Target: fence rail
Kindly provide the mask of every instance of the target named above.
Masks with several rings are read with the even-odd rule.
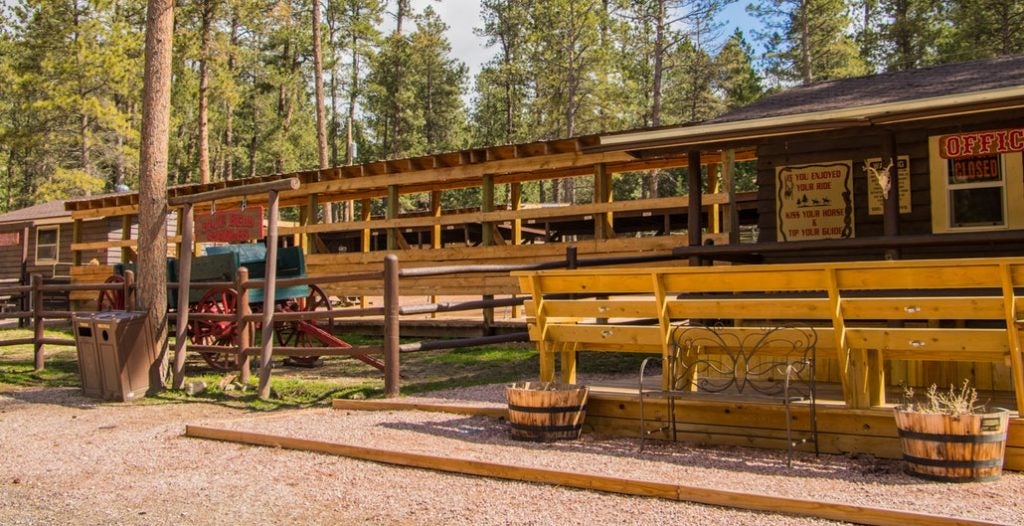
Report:
[[[522,306],[526,298],[519,297],[453,302],[400,305],[400,280],[426,276],[454,276],[478,273],[508,272],[658,261],[665,260],[664,256],[578,260],[575,246],[569,245],[563,261],[524,265],[475,265],[401,269],[395,255],[385,257],[384,271],[309,277],[298,277],[274,280],[279,287],[370,280],[381,280],[385,284],[384,306],[291,312],[275,311],[270,314],[271,324],[307,322],[359,317],[384,317],[384,340],[381,346],[331,347],[300,347],[271,344],[275,356],[348,356],[371,355],[384,357],[385,394],[397,397],[400,386],[400,354],[504,343],[530,341],[528,332],[465,338],[399,343],[401,317],[406,316],[449,312],[483,311],[486,326],[487,311],[495,308]],[[46,346],[74,346],[76,340],[46,337],[43,331],[46,320],[70,320],[78,313],[74,311],[50,311],[43,309],[43,294],[73,291],[121,292],[128,310],[135,310],[136,288],[134,273],[126,270],[124,283],[57,285],[43,284],[41,275],[33,275],[29,285],[0,286],[0,295],[29,295],[30,310],[0,313],[0,319],[19,319],[33,328],[34,336],[29,338],[0,339],[0,346],[34,344],[34,366],[40,371],[45,368]],[[192,283],[189,289],[231,288],[237,295],[238,312],[228,313],[188,312],[188,322],[230,322],[238,325],[231,345],[185,344],[182,352],[216,353],[231,354],[243,357],[239,371],[242,381],[249,381],[249,356],[260,356],[263,347],[253,345],[249,337],[258,325],[266,321],[265,313],[250,311],[248,298],[250,291],[267,287],[266,279],[248,279],[248,269],[238,268],[234,281]],[[173,323],[179,320],[180,313],[172,311],[167,316]],[[180,290],[180,283],[170,282],[168,290]]]

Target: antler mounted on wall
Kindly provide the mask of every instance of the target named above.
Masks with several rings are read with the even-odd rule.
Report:
[[[893,162],[891,158],[885,167],[878,169],[872,167],[870,163],[864,162],[864,168],[865,172],[869,173],[875,178],[882,190],[883,199],[887,199],[891,188],[891,169],[893,166]]]

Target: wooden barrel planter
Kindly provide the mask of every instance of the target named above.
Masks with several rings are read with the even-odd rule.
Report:
[[[506,392],[508,403],[508,418],[511,428],[511,435],[513,439],[543,442],[562,440],[574,440],[579,438],[585,416],[585,407],[589,391],[586,386],[582,386],[544,382],[520,382],[508,386]]]
[[[996,480],[1001,476],[1007,434],[1009,413],[1005,411],[982,414],[954,416],[907,411],[896,409],[896,420],[908,473],[914,476],[931,480],[947,482],[972,482]]]

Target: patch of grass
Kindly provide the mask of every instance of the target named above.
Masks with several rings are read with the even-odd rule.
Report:
[[[381,372],[357,360],[344,357],[323,357],[321,366],[306,369],[277,366],[273,371],[271,383],[272,399],[266,402],[258,398],[258,373],[254,370],[248,383],[243,386],[232,374],[211,370],[196,354],[190,354],[186,369],[186,382],[203,382],[206,388],[190,397],[182,390],[168,390],[135,402],[147,404],[198,402],[220,404],[256,411],[270,411],[289,408],[327,406],[333,398],[373,398],[383,396],[384,384]],[[448,350],[405,353],[401,356],[402,395],[411,395],[478,385],[512,382],[536,378],[539,370],[538,355],[533,345],[520,343]],[[0,389],[80,387],[76,351],[70,347],[49,347],[45,371],[33,371],[33,348],[30,344],[13,347],[0,347]],[[585,352],[579,354],[578,365],[580,373],[634,373],[645,355],[622,353],[601,353]],[[380,337],[365,337],[345,334],[341,338],[354,345],[376,346],[381,344]],[[0,331],[0,340],[31,337],[31,330]],[[69,331],[48,331],[48,337],[71,338]]]

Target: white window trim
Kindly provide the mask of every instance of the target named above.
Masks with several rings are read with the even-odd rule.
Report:
[[[929,140],[930,184],[932,228],[933,233],[950,233],[996,231],[1019,229],[1024,229],[1024,207],[1019,200],[1024,193],[1024,169],[1021,152],[999,154],[1003,180],[999,182],[971,183],[955,185],[949,185],[948,171],[949,161],[939,156],[939,136],[931,136]],[[956,226],[952,224],[952,212],[950,200],[951,187],[964,190],[972,188],[991,187],[1002,187],[1003,224],[995,225]]]
[[[53,226],[37,226],[36,230],[35,263],[38,265],[47,265],[59,263],[60,259],[60,225],[55,225]],[[56,240],[54,245],[54,258],[49,258],[41,259],[39,255],[39,234],[45,231],[56,231]],[[51,245],[43,245],[47,247]]]

